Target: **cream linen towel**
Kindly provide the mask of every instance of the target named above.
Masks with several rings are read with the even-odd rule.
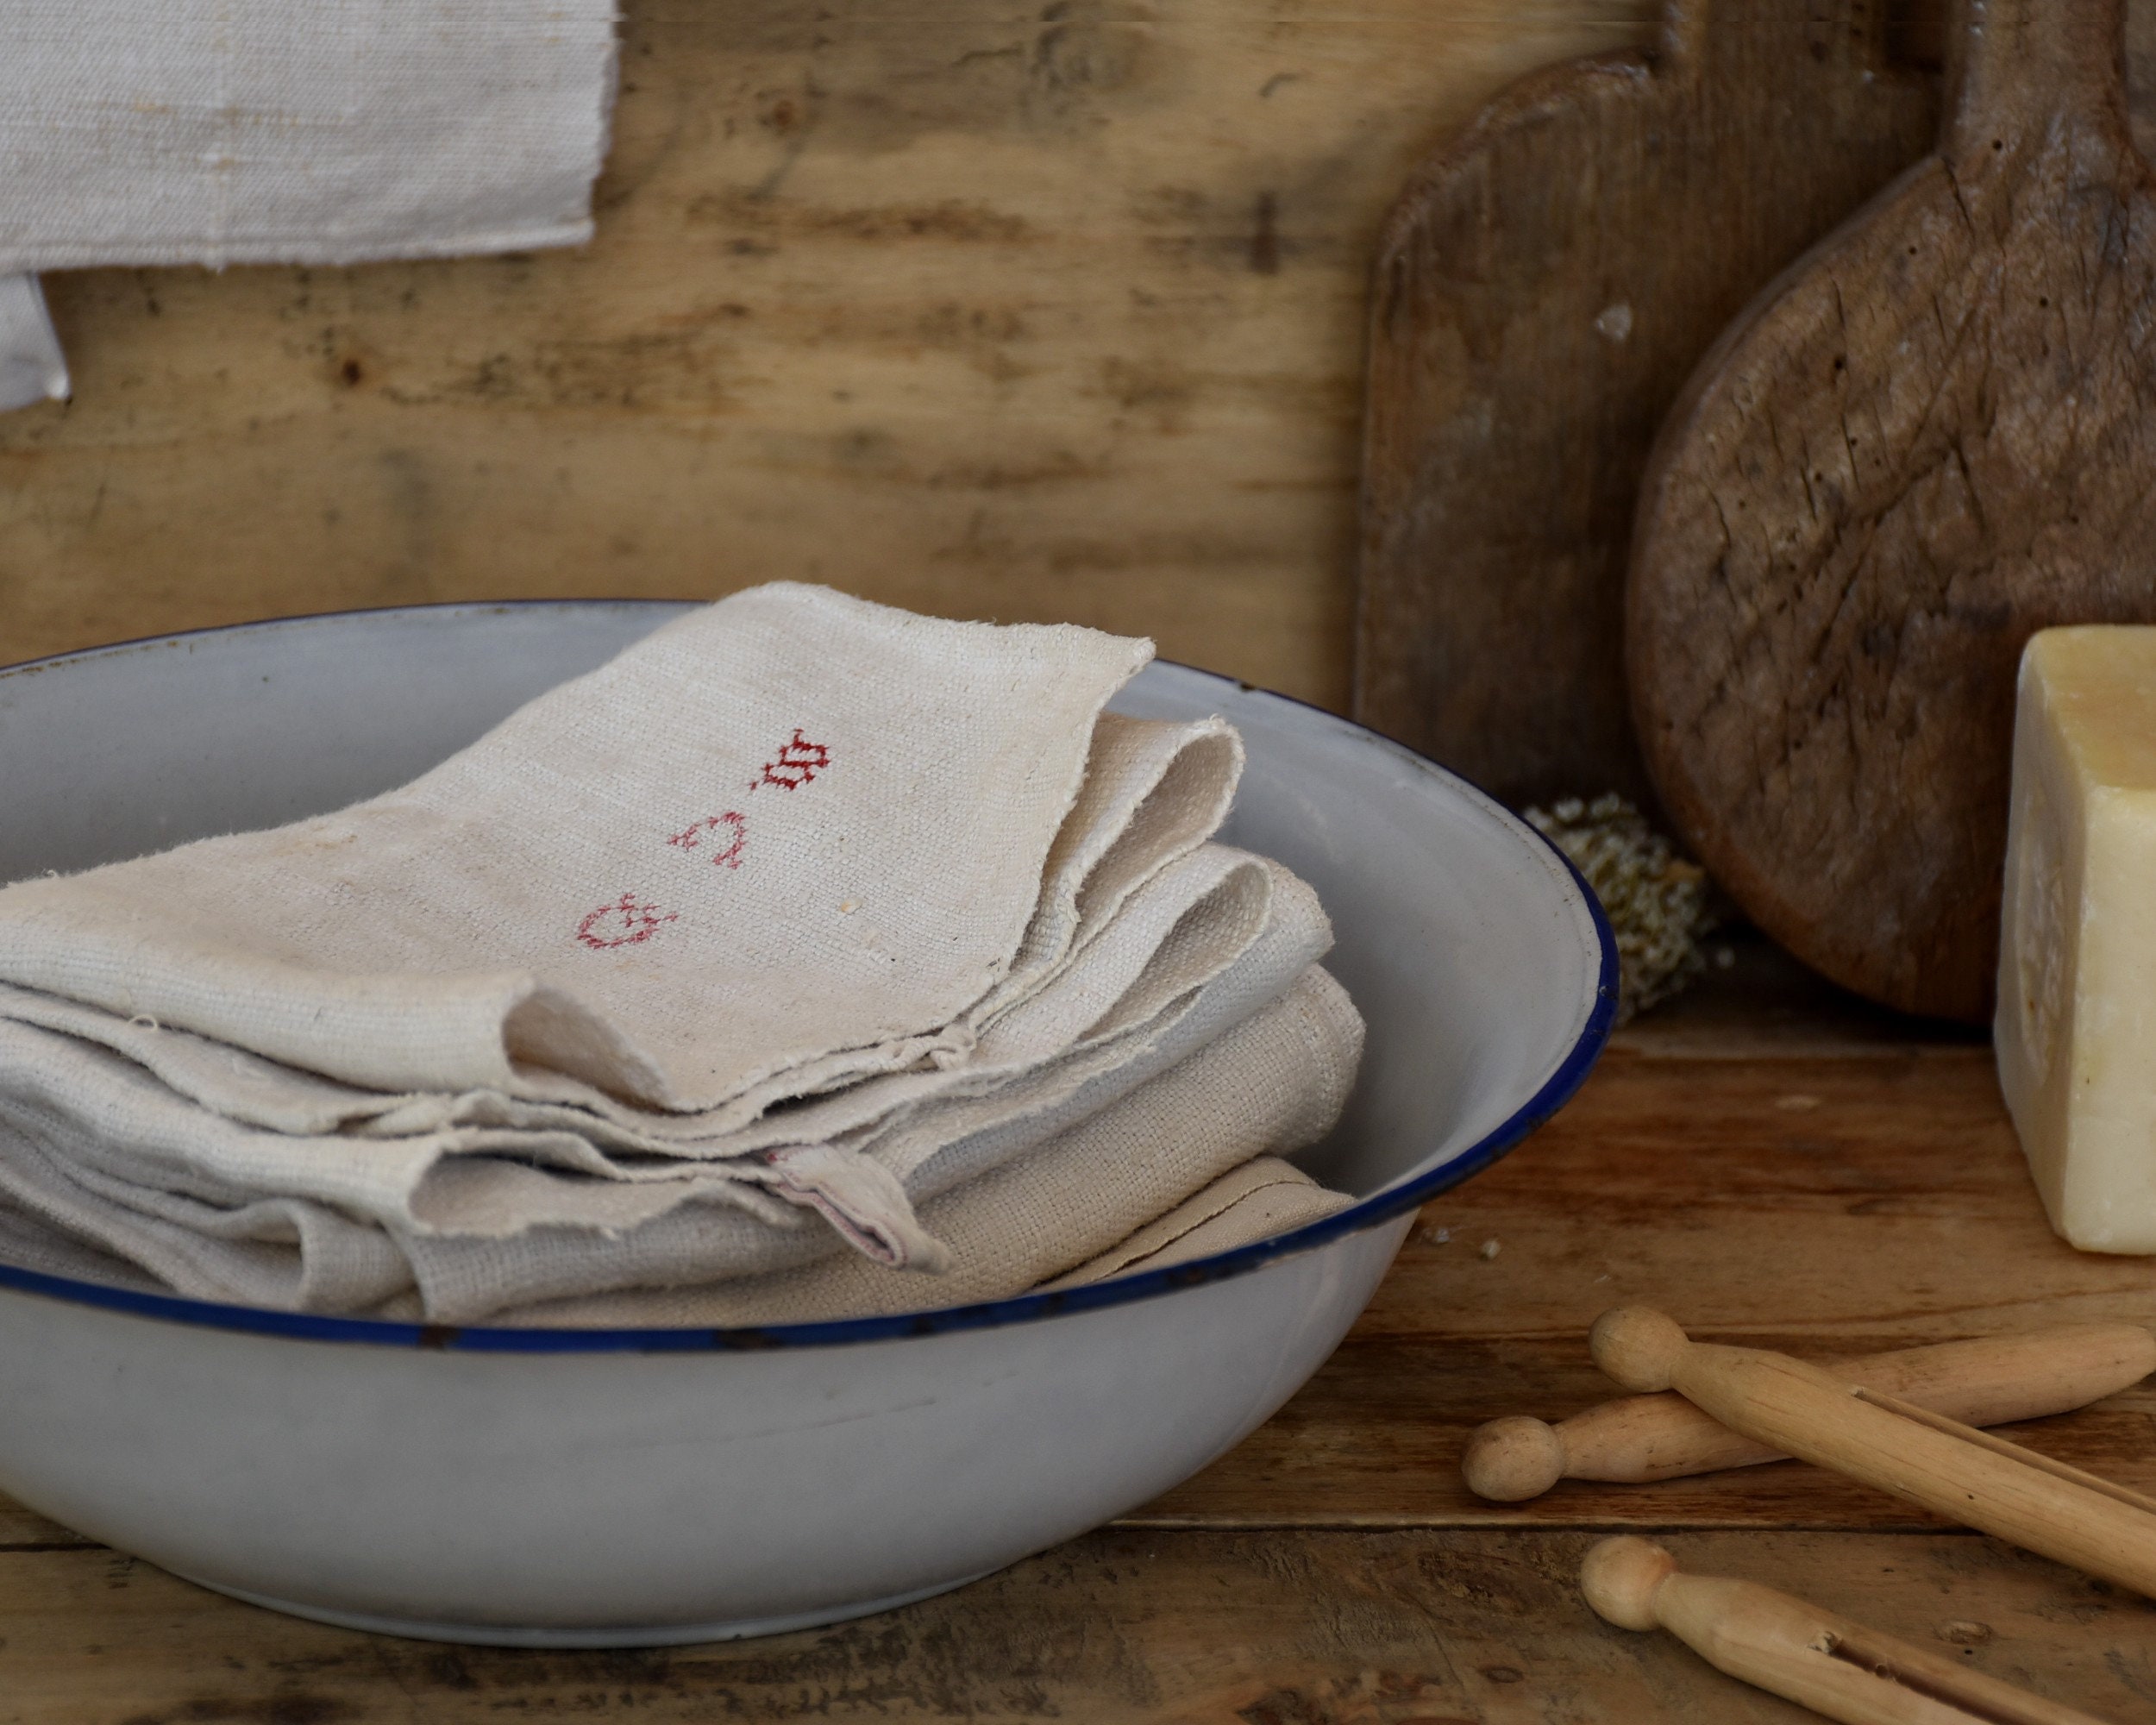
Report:
[[[1321,1187],[1288,1163],[1267,1155],[1244,1164],[1089,1262],[1041,1285],[1044,1292],[1165,1268],[1228,1251],[1296,1229],[1351,1206],[1354,1199]]]
[[[564,1106],[468,1096],[440,1123],[414,1133],[277,1134],[209,1107],[161,1079],[222,1077],[236,1091],[259,1082],[286,1096],[322,1093],[332,1108],[352,1093],[199,1038],[29,992],[0,988],[0,1110],[34,1111],[42,1131],[147,1182],[199,1176],[230,1194],[308,1198],[390,1226],[495,1238],[577,1220],[605,1232],[632,1226],[686,1200],[697,1187],[742,1178],[737,1167],[691,1158],[684,1145]],[[1166,873],[1163,888],[1189,874],[1213,886],[1163,933],[1138,914],[1151,888],[1134,896],[1129,922],[1146,938],[1125,944],[1112,929],[1086,957],[1138,944],[1120,964],[1081,963],[982,1038],[978,1061],[918,1075],[920,1082],[897,1090],[899,1074],[841,1095],[834,1103],[878,1086],[889,1094],[846,1110],[847,1134],[812,1130],[824,1107],[809,1103],[717,1148],[830,1142],[852,1151],[873,1149],[900,1176],[955,1139],[1048,1107],[1096,1075],[1139,1062],[1264,936],[1276,876],[1285,929],[1256,964],[1258,990],[1276,990],[1324,944],[1322,913],[1292,875],[1242,854],[1209,846]],[[770,1219],[753,1189],[721,1195]],[[1248,993],[1250,967],[1243,967],[1230,994]],[[1062,1000],[1067,1025],[1045,1009]],[[1026,1035],[1025,1017],[1047,1018]],[[1171,910],[1188,892],[1167,894]]]
[[[437,0],[387,6],[373,0],[15,0],[7,11],[0,66],[0,411],[68,394],[68,374],[34,272],[69,267],[271,262],[330,264],[580,244],[591,237],[590,192],[605,154],[616,77],[614,0]]]
[[[758,1119],[773,1101],[793,1101],[827,1087],[833,1063],[861,1056],[851,1048],[782,1074],[715,1108],[668,1113],[632,1107],[593,1090],[567,1097],[560,1077],[527,1070],[516,1096],[499,1088],[436,1093],[387,1092],[361,1088],[260,1057],[143,1012],[127,1017],[65,996],[0,984],[0,1014],[98,1042],[148,1068],[170,1087],[213,1112],[248,1124],[299,1135],[348,1131],[394,1137],[464,1124],[551,1126],[597,1132],[610,1145],[714,1157],[829,1136],[942,1091],[979,1089],[1114,1014],[1129,1022],[1136,1000],[1194,984],[1232,956],[1239,935],[1261,921],[1269,889],[1258,870],[1292,881],[1273,865],[1213,845],[1203,858],[1188,855],[1224,818],[1240,768],[1239,743],[1219,720],[1169,725],[1102,714],[1087,768],[1087,793],[1066,819],[1023,950],[995,995],[948,1032],[931,1059],[795,1108],[781,1125]],[[1150,774],[1116,774],[1136,756],[1146,757]],[[1119,788],[1112,800],[1098,793],[1104,777]],[[0,892],[0,919],[16,900]]]
[[[614,0],[13,0],[7,10],[0,81],[0,273],[88,266],[268,261],[335,263],[570,244],[590,236],[589,191],[605,153],[615,77]]]
[[[586,1137],[460,1128],[408,1140],[291,1139],[210,1113],[91,1039],[0,1019],[0,1192],[53,1231],[141,1264],[168,1288],[200,1297],[310,1310],[360,1311],[409,1286],[427,1318],[470,1323],[530,1301],[760,1274],[843,1251],[838,1238],[759,1191],[690,1162],[605,1161]],[[1330,929],[1310,890],[1275,864],[1264,865],[1275,884],[1265,927],[1232,964],[1136,1032],[1071,1055],[998,1092],[946,1099],[868,1133],[893,1135],[899,1153],[888,1165],[912,1199],[932,1198],[1068,1131],[1244,1021],[1285,992],[1329,946]],[[177,1034],[123,1026],[153,1044]],[[505,1214],[524,1219],[513,1232],[498,1226]]]
[[[39,994],[0,988],[0,1114],[29,1118],[47,1141],[148,1187],[191,1180],[213,1187],[228,1204],[255,1197],[304,1198],[408,1233],[498,1239],[537,1228],[580,1226],[594,1237],[591,1254],[571,1253],[553,1237],[509,1254],[548,1258],[555,1274],[589,1256],[589,1274],[602,1273],[615,1234],[688,1201],[729,1201],[770,1223],[787,1220],[730,1164],[688,1160],[679,1144],[649,1142],[618,1123],[554,1104],[465,1108],[463,1121],[412,1135],[276,1135],[202,1107],[159,1078],[220,1073],[243,1091],[257,1081],[304,1096],[311,1084],[336,1105],[344,1089],[278,1068],[216,1044]],[[1129,911],[1058,980],[989,1029],[974,1063],[924,1074],[911,1092],[850,1113],[866,1124],[831,1139],[832,1147],[869,1155],[902,1178],[962,1140],[962,1161],[944,1159],[945,1170],[972,1171],[1029,1147],[1081,1091],[1091,1107],[1272,997],[1329,944],[1329,928],[1308,889],[1278,866],[1208,845],[1132,895]],[[744,1273],[766,1261],[725,1231],[698,1225],[704,1277],[722,1273],[728,1251],[740,1251]],[[816,1110],[812,1105],[782,1117],[797,1137]],[[1167,901],[1151,923],[1143,912],[1153,895]]]
[[[96,1177],[222,1207],[212,1236],[315,1242],[323,1269],[282,1275],[286,1300],[344,1299],[327,1221],[292,1236],[283,1206],[301,1199],[411,1239],[432,1234],[491,1240],[578,1227],[605,1244],[686,1201],[730,1203],[764,1233],[795,1220],[744,1181],[812,1204],[885,1262],[941,1260],[907,1214],[903,1184],[956,1143],[1006,1157],[1037,1141],[1062,1103],[1126,1063],[1135,1076],[1196,1000],[1251,950],[1278,900],[1288,907],[1251,1011],[1325,946],[1322,914],[1284,869],[1200,842],[1225,813],[1241,756],[1226,726],[1153,724],[1099,712],[1147,649],[1084,630],[937,624],[809,588],[757,589],[672,625],[598,673],[543,698],[414,786],[335,816],[0,892],[0,974],[35,988],[1,988],[0,1080],[48,1136],[96,1138]],[[656,857],[673,870],[666,907],[632,892],[573,919],[575,904]],[[675,826],[652,816],[684,784],[744,806]],[[512,1299],[527,1263],[451,1296],[457,1308]],[[811,718],[757,764],[755,747],[808,706]],[[728,1263],[724,1228],[695,1269],[706,1278]],[[26,1153],[17,1181],[50,1181]],[[736,1274],[769,1259],[739,1249]]]
[[[69,373],[38,282],[33,275],[0,276],[0,412],[48,399],[65,399],[70,392]]]
[[[1081,1061],[1051,1070],[1014,1099],[965,1100],[914,1125],[919,1139],[899,1138],[894,1146],[905,1189],[916,1202],[933,1201],[989,1171],[1024,1163],[1039,1145],[1063,1135],[1244,1023],[1299,982],[1331,944],[1331,929],[1309,888],[1274,865],[1284,887],[1275,894],[1267,930],[1238,962],[1117,1060]],[[406,1243],[425,1309],[448,1321],[470,1321],[512,1306],[617,1289],[702,1283],[834,1256],[837,1243],[821,1231],[781,1240],[769,1229],[692,1204],[686,1204],[613,1240],[557,1228],[507,1239],[438,1237]],[[915,1283],[915,1302],[941,1302],[941,1283]]]
[[[1343,989],[1314,967],[1280,1000],[1081,1125],[925,1205],[923,1220],[953,1245],[954,1269],[932,1283],[893,1276],[851,1253],[782,1273],[699,1287],[624,1291],[609,1296],[537,1303],[499,1315],[498,1322],[567,1326],[751,1326],[887,1314],[993,1300],[1023,1291],[1093,1258],[1253,1157],[1294,1151],[1314,1142],[1336,1121],[1351,1084],[1362,1044],[1362,1024]]]
[[[1282,1184],[1278,1174],[1222,1188],[1220,1176],[1256,1157],[1300,1149],[1330,1129],[1351,1087],[1360,1048],[1361,1022],[1337,983],[1313,967],[1282,998],[1104,1108],[926,1204],[923,1219],[954,1247],[954,1269],[936,1281],[893,1275],[856,1254],[841,1252],[756,1274],[687,1285],[618,1285],[507,1307],[421,1292],[394,1237],[303,1199],[260,1199],[235,1204],[210,1180],[155,1189],[107,1176],[91,1153],[58,1154],[19,1113],[0,1122],[0,1254],[33,1269],[253,1305],[467,1322],[583,1326],[753,1325],[862,1315],[1003,1297],[1057,1275],[1076,1257],[1111,1275],[1151,1252],[1163,1263],[1221,1249],[1326,1213],[1348,1201],[1308,1188],[1288,1205],[1252,1203]],[[534,1261],[558,1272],[561,1264],[540,1251]],[[682,1230],[678,1210],[664,1224]]]
[[[0,980],[191,1031],[304,1070],[379,1091],[500,1092],[586,1101],[602,1092],[656,1109],[710,1111],[785,1073],[825,1086],[970,1047],[967,1013],[1009,981],[1038,901],[1050,850],[1082,784],[1094,723],[1107,698],[1150,657],[1150,644],[1066,627],[965,625],[914,617],[818,589],[783,585],[752,590],[668,624],[599,669],[542,696],[414,783],[334,815],[0,890]]]

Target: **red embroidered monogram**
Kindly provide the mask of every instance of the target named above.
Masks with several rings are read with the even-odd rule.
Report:
[[[807,741],[798,726],[789,742],[781,747],[775,759],[764,764],[760,778],[751,783],[751,791],[768,784],[791,791],[812,781],[818,774],[830,764],[830,752],[824,745]]]
[[[724,831],[729,841],[709,859],[713,865],[738,869],[745,846],[747,824],[743,815],[730,811],[698,821],[682,832],[669,837],[666,843],[689,851],[700,848],[704,833]]]
[[[661,925],[678,919],[675,913],[661,913],[655,906],[642,904],[631,893],[624,893],[618,901],[600,906],[587,914],[578,925],[575,938],[589,947],[603,950],[641,943],[651,938]]]
[[[617,902],[600,906],[582,919],[575,938],[587,946],[601,950],[640,943],[651,938],[661,924],[679,919],[675,913],[661,913],[625,893]],[[748,825],[745,816],[735,810],[698,819],[682,831],[668,836],[665,843],[685,852],[703,850],[708,834],[716,846],[708,859],[713,866],[738,869],[745,854]],[[751,791],[767,784],[790,791],[809,783],[831,763],[828,747],[808,740],[799,726],[774,758],[764,763]]]

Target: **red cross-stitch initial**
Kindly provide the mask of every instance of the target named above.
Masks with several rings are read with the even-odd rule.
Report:
[[[575,938],[589,947],[603,950],[641,943],[651,938],[661,925],[678,919],[675,913],[662,913],[637,900],[632,893],[624,893],[618,901],[600,906],[586,915],[576,929]]]
[[[667,844],[690,851],[700,848],[703,835],[707,831],[724,831],[730,840],[709,859],[713,865],[738,869],[744,850],[747,829],[745,816],[730,811],[698,821],[683,831],[668,837]]]
[[[790,741],[781,747],[775,759],[763,764],[760,778],[751,783],[751,790],[768,785],[791,791],[812,781],[830,762],[830,750],[824,745],[805,740],[802,730],[796,727]]]

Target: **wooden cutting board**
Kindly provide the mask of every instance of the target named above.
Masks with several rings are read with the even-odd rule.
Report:
[[[1392,213],[1374,279],[1364,478],[1356,715],[1514,801],[1647,787],[1628,722],[1621,650],[1623,569],[1641,471],[1657,426],[1695,363],[1759,285],[1928,147],[1937,125],[1933,79],[1887,66],[1877,0],[1671,0],[1655,47],[1564,64],[1513,85],[1421,169]]]
[[[2122,0],[1971,0],[1953,47],[1959,92],[1935,153],[1771,290],[1689,382],[1649,463],[1629,596],[1627,648],[1639,729],[1657,785],[1686,840],[1761,926],[1835,981],[1904,1010],[1979,1020],[1990,1010],[2009,785],[2013,680],[2020,648],[2033,630],[2063,622],[2156,620],[2156,183],[2130,141],[2120,67]]]

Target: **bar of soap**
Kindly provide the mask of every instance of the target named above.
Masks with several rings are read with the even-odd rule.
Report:
[[[2053,1229],[2077,1248],[2121,1253],[2156,1253],[2156,628],[2098,625],[2046,630],[2031,638],[2020,664],[1995,1042],[2000,1083]]]

